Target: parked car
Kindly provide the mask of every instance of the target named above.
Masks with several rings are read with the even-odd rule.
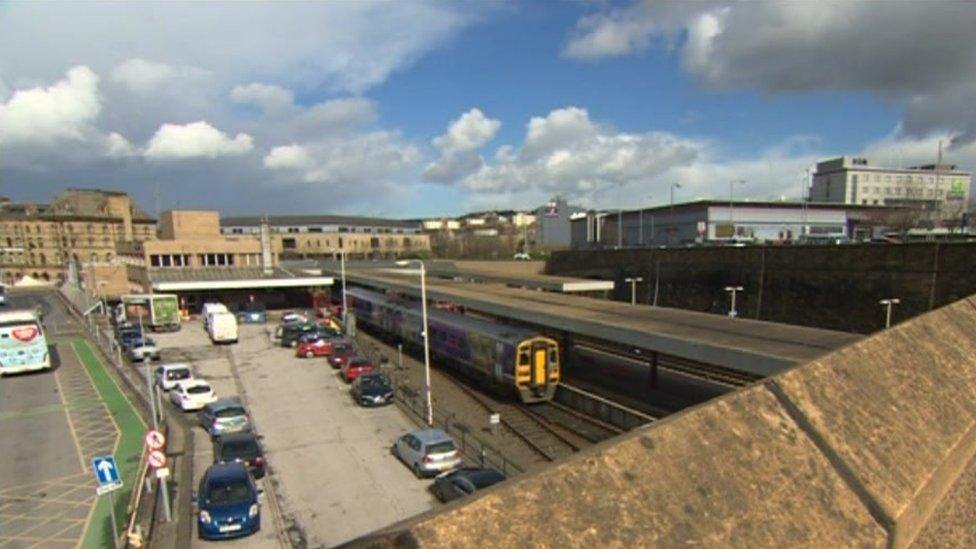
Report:
[[[237,315],[239,322],[244,323],[263,323],[267,322],[267,311],[265,306],[263,303],[255,302],[247,302],[240,310]]]
[[[242,462],[255,479],[265,477],[265,461],[262,450],[256,436],[249,432],[239,432],[222,436],[214,439],[213,452],[215,463],[232,462]]]
[[[165,391],[169,391],[173,389],[178,382],[190,379],[192,376],[192,372],[190,366],[184,363],[175,363],[171,364],[165,364],[156,368],[155,373],[156,384]]]
[[[330,364],[335,368],[341,368],[343,364],[353,357],[357,356],[354,344],[346,342],[348,343],[334,343],[332,347],[332,353],[329,359]]]
[[[132,345],[143,338],[143,335],[141,331],[138,327],[128,327],[119,331],[117,338],[118,343],[122,348],[122,349],[127,351]]]
[[[466,496],[485,488],[506,480],[505,475],[498,471],[490,468],[463,467],[439,475],[435,480],[433,490],[439,500],[446,503]]]
[[[294,348],[298,346],[300,337],[304,334],[308,334],[312,333],[316,334],[313,338],[319,337],[324,333],[316,323],[303,323],[301,324],[285,325],[282,332],[280,343],[282,347],[289,347]]]
[[[393,453],[413,471],[416,476],[420,478],[433,475],[456,468],[461,464],[460,454],[450,436],[440,429],[426,429],[410,432],[397,439],[392,448]]]
[[[523,252],[519,252],[514,254],[513,259],[516,260],[531,260],[531,256],[527,253]]]
[[[296,356],[299,357],[311,358],[315,357],[330,356],[332,353],[333,345],[338,341],[330,338],[319,338],[312,341],[300,343],[296,349]]]
[[[216,394],[210,384],[203,380],[192,378],[177,383],[169,393],[171,401],[183,411],[190,411],[199,410],[203,408],[207,405],[217,400]]]
[[[160,360],[160,351],[153,339],[149,338],[140,338],[131,341],[126,353],[130,361],[135,362],[141,362],[147,359],[152,360]]]
[[[351,383],[361,375],[375,372],[377,368],[366,358],[357,356],[345,361],[341,367],[341,373],[343,378],[347,383]]]
[[[239,432],[246,432],[251,430],[251,424],[246,410],[241,402],[236,398],[223,398],[210,403],[199,412],[198,417],[201,426],[213,437],[219,437],[227,434]]]
[[[204,303],[201,310],[203,326],[205,330],[209,330],[209,325],[212,315],[216,313],[225,313],[229,311],[226,306],[220,303]]]
[[[281,323],[304,323],[309,321],[310,319],[309,315],[303,311],[298,311],[290,310],[282,313],[281,318]]]
[[[352,382],[351,392],[356,402],[362,406],[376,406],[388,404],[393,402],[394,390],[388,378],[385,374],[376,372],[372,373],[364,373]]]
[[[260,516],[259,491],[253,479],[243,464],[238,462],[212,464],[206,471],[201,479],[196,497],[198,512],[198,534],[201,539],[223,539],[250,535],[260,530]]]

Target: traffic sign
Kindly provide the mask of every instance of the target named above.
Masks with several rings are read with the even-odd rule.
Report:
[[[156,474],[157,478],[162,479],[163,479],[169,476],[170,474],[169,468],[165,467],[163,467],[156,470]]]
[[[160,431],[150,430],[145,437],[145,443],[150,450],[160,450],[165,446],[166,440],[165,436]]]
[[[92,458],[92,464],[99,486],[101,486],[121,484],[119,472],[115,460],[114,456],[109,455],[107,456],[97,456]]]
[[[162,451],[158,450],[152,450],[148,455],[147,461],[150,466],[157,469],[165,466],[167,461],[166,455]]]
[[[118,482],[114,484],[109,484],[100,486],[96,488],[96,493],[98,496],[105,495],[105,494],[121,488],[123,486],[121,482]]]
[[[489,423],[492,425],[496,425],[500,423],[500,414],[496,413],[494,413],[489,415]]]

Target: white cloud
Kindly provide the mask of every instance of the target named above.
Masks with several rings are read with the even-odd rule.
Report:
[[[99,77],[87,66],[78,66],[69,70],[65,78],[48,87],[38,87],[15,91],[6,102],[0,104],[0,143],[32,143],[49,144],[59,140],[82,140],[101,109],[98,87]]]
[[[748,88],[777,93],[822,90],[864,90],[902,105],[905,111],[902,127],[906,134],[920,138],[935,132],[950,132],[963,142],[976,139],[976,67],[976,39],[971,31],[976,24],[976,12],[970,3],[946,1],[885,3],[882,10],[877,3],[844,1],[786,2],[778,0],[683,2],[655,2],[651,0],[636,0],[625,8],[605,9],[580,19],[563,51],[566,56],[588,59],[642,52],[658,41],[678,47],[684,69],[705,87],[717,89]]]
[[[111,158],[123,158],[133,156],[137,152],[130,142],[123,136],[116,132],[111,132],[105,139],[105,155]]]
[[[278,113],[288,111],[294,108],[293,95],[291,91],[280,86],[255,82],[245,85],[235,86],[232,90],[230,96],[233,101],[246,104],[252,104],[260,107],[267,113]]]
[[[163,124],[151,138],[144,153],[147,158],[158,160],[189,159],[194,158],[215,158],[225,156],[237,156],[247,153],[253,148],[252,137],[244,133],[238,133],[233,139],[203,120],[183,125]]]
[[[441,153],[440,158],[428,164],[423,173],[424,180],[440,182],[451,182],[480,169],[484,162],[476,150],[494,139],[502,124],[499,120],[486,117],[478,108],[472,108],[451,123],[445,133],[433,139],[432,143]]]
[[[146,94],[154,91],[167,82],[179,78],[201,76],[205,71],[191,67],[174,67],[164,63],[154,62],[139,58],[131,58],[116,66],[112,69],[110,77],[113,82],[120,84],[134,92],[142,94]]]
[[[312,164],[308,151],[303,145],[291,144],[291,145],[279,146],[273,148],[263,160],[263,164],[266,168],[273,169],[308,169]]]
[[[544,117],[533,117],[527,125],[525,140],[519,150],[508,147],[499,148],[492,163],[461,179],[458,183],[461,187],[477,193],[513,193],[533,191],[545,194],[559,194],[572,198],[580,198],[635,183],[645,182],[676,166],[692,165],[706,147],[705,143],[660,132],[631,133],[619,132],[591,120],[587,111],[576,106],[552,111]]]

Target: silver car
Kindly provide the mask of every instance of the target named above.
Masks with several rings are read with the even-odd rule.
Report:
[[[133,362],[141,362],[145,360],[160,360],[160,351],[153,340],[148,338],[145,338],[138,341],[130,347],[127,351],[128,358]]]
[[[439,429],[426,429],[411,432],[400,437],[393,445],[392,452],[411,469],[417,477],[421,478],[435,475],[458,467],[462,461],[453,439],[443,431]]]
[[[238,398],[222,398],[205,406],[198,414],[198,418],[202,427],[213,437],[217,437],[231,433],[251,431],[250,421],[246,410]]]

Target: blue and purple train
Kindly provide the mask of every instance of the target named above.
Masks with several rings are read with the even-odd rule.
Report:
[[[434,358],[452,362],[466,372],[481,378],[492,385],[514,389],[518,399],[524,403],[548,401],[552,398],[560,379],[559,344],[554,340],[525,329],[508,326],[444,310],[428,309],[428,323],[430,334],[430,350]],[[358,324],[383,333],[397,340],[419,346],[423,345],[422,316],[419,303],[398,300],[372,291],[351,287],[347,292],[349,306]]]

